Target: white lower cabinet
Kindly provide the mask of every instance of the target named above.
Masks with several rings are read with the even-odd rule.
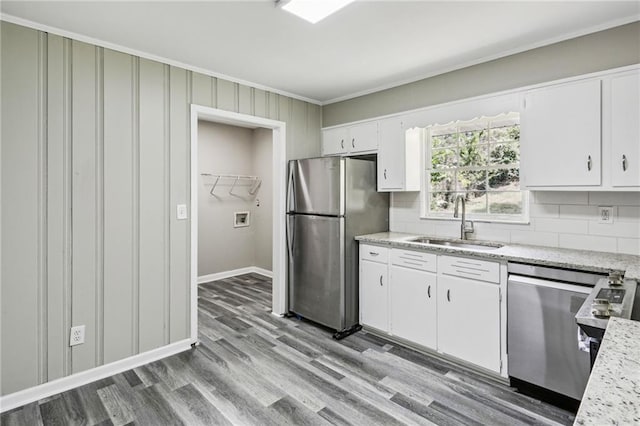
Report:
[[[437,345],[436,335],[437,329],[436,325],[437,315],[436,305],[437,301],[437,289],[436,274],[419,270],[398,266],[390,265],[390,311],[391,333],[394,335],[432,349],[436,349]]]
[[[382,331],[389,331],[388,276],[388,270],[387,263],[381,263],[373,261],[361,259],[360,264],[360,307],[361,323],[375,328]]]
[[[503,375],[502,361],[505,338],[501,292],[506,282],[501,277],[499,262],[437,254],[413,250],[393,249],[363,244],[360,248],[360,306],[361,324],[424,347]]]
[[[485,283],[465,278],[441,275],[438,278],[438,349],[442,352],[456,357],[496,372],[500,372],[501,347],[500,342],[500,289],[498,285]]]

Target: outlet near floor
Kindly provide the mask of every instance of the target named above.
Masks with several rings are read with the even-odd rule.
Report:
[[[79,326],[75,326],[71,328],[70,335],[70,341],[69,346],[73,346],[81,344],[83,344],[85,340],[85,325],[81,325]]]

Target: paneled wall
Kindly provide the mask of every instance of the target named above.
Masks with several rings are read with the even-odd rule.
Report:
[[[190,148],[189,105],[193,103],[287,122],[287,157],[298,158],[320,154],[321,107],[272,93],[8,23],[1,22],[2,97],[1,162],[1,337],[0,393],[4,395],[187,338],[189,327],[189,222],[175,220],[175,204],[189,204]],[[86,325],[85,344],[68,347],[70,326]]]

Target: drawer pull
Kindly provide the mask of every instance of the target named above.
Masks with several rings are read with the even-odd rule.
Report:
[[[460,260],[458,260],[457,263],[465,265],[470,265],[478,267],[482,266],[482,264],[476,262],[472,262]]]
[[[428,298],[431,298],[431,285],[429,285],[428,288]]]
[[[368,253],[372,256],[377,256],[380,254],[377,252],[373,252],[371,251]]]
[[[423,266],[423,264],[421,263],[414,262],[405,260],[403,263],[403,264],[417,266]]]

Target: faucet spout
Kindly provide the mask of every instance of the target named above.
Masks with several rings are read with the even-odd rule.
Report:
[[[473,221],[466,221],[466,205],[465,196],[461,194],[458,194],[455,199],[454,209],[454,213],[453,217],[458,219],[459,215],[459,204],[463,205],[462,206],[461,225],[461,234],[460,238],[463,240],[467,240],[467,234],[475,232],[474,231]]]

